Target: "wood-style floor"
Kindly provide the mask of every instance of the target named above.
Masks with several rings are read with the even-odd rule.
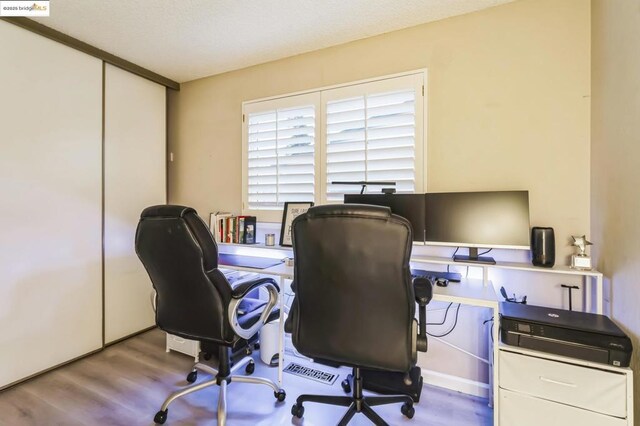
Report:
[[[28,381],[0,393],[0,425],[153,425],[153,417],[168,394],[187,385],[185,378],[192,366],[193,359],[182,354],[165,352],[164,332],[155,329],[112,346],[101,352]],[[283,383],[288,396],[284,403],[276,403],[270,387],[241,383],[232,383],[227,390],[228,425],[292,425],[321,426],[336,424],[344,412],[344,408],[305,403],[305,416],[302,420],[292,418],[290,411],[296,397],[303,393],[344,395],[339,384],[349,370],[319,366],[322,370],[338,372],[340,376],[333,386],[286,374]],[[399,405],[376,407],[376,411],[391,425],[476,426],[492,425],[492,412],[484,399],[476,398],[425,385],[420,403],[415,405],[416,415],[411,421],[400,414]],[[218,387],[214,386],[179,399],[170,405],[167,425],[216,425]],[[276,369],[265,366],[256,355],[256,371],[253,375],[277,379]],[[362,415],[356,415],[350,425],[370,425],[369,421]],[[292,359],[304,365],[304,360]],[[199,383],[205,375],[200,373]]]

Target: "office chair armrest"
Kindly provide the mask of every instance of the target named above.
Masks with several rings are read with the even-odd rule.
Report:
[[[413,279],[415,299],[419,306],[419,330],[416,343],[416,350],[423,352],[427,352],[428,344],[426,330],[426,307],[433,297],[433,285],[431,281],[424,277],[417,277]]]
[[[272,284],[276,289],[279,293],[279,288],[275,281],[271,278],[256,278],[258,279],[249,280],[241,283],[234,287],[232,291],[232,297],[237,299],[238,298],[243,298],[250,292],[258,288],[266,285],[266,283]]]
[[[275,281],[270,278],[261,278],[252,280],[239,284],[232,292],[232,298],[229,304],[228,311],[228,318],[232,328],[237,335],[243,339],[247,340],[254,336],[267,321],[272,312],[278,304],[279,296],[279,289]],[[259,320],[255,324],[248,328],[242,328],[238,320],[238,309],[242,300],[252,291],[263,286],[269,292],[269,299],[266,306],[262,312]]]
[[[433,295],[433,284],[428,278],[424,277],[414,277],[412,282],[414,289],[415,299],[419,306],[427,306],[432,299]]]

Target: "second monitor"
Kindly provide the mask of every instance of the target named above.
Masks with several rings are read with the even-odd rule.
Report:
[[[477,249],[529,249],[529,204],[528,191],[483,191],[477,192],[425,193],[426,231],[425,243],[429,245],[441,245],[468,249],[470,254],[453,256],[455,261],[478,263],[496,263],[493,258],[480,256]]]
[[[344,194],[344,204],[366,204],[390,207],[392,213],[406,218],[411,224],[413,231],[413,241],[420,242],[425,242],[425,199],[424,194]]]

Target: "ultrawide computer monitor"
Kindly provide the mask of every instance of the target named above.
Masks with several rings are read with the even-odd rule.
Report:
[[[491,257],[478,257],[478,248],[493,249],[530,249],[529,206],[528,191],[491,191],[483,192],[427,193],[425,197],[426,228],[425,237],[425,244],[467,247],[469,251],[469,256],[454,256],[454,260],[458,261],[478,263],[496,263]]]
[[[413,241],[420,242],[424,242],[425,220],[425,201],[424,194],[344,194],[344,204],[366,204],[390,207],[392,213],[406,218],[411,224],[413,231]]]

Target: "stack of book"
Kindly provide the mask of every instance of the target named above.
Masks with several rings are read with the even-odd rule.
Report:
[[[223,243],[252,244],[256,243],[256,216],[238,216],[225,212],[217,212],[210,215],[210,229],[216,240],[216,242]]]

